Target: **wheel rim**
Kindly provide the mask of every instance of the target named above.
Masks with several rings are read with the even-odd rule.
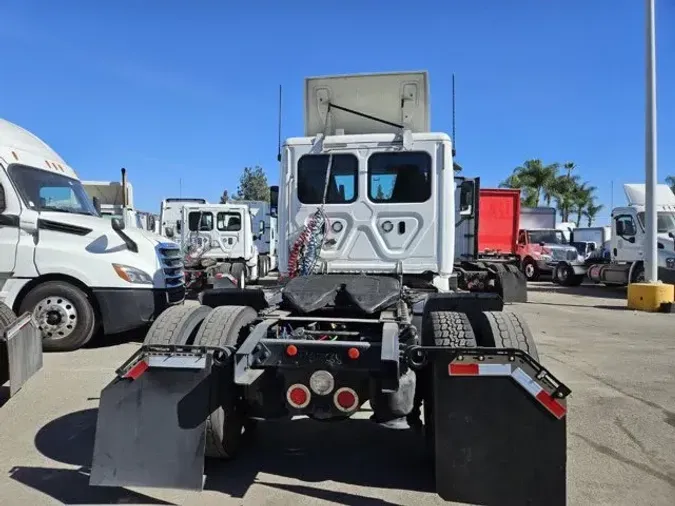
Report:
[[[525,275],[529,278],[533,277],[534,275],[534,268],[533,264],[527,264],[525,267]]]
[[[63,339],[72,334],[76,327],[78,322],[78,314],[74,304],[66,298],[61,296],[51,296],[43,299],[36,305],[32,313],[44,338],[59,339]]]
[[[568,272],[566,268],[564,267],[559,267],[557,277],[558,275],[559,280],[564,281],[566,281],[568,277]]]

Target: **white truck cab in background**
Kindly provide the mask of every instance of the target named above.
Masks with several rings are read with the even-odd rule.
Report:
[[[126,177],[126,169],[121,169],[122,176],[121,181],[83,181],[82,183],[100,215],[109,219],[116,217],[123,220],[126,228],[136,228],[153,232],[156,228],[156,217],[149,213],[140,212],[134,208],[133,187]]]
[[[160,206],[159,225],[159,235],[160,235],[178,243],[181,241],[182,228],[181,230],[183,216],[182,211],[184,205],[189,204],[207,204],[207,200],[200,198],[187,198],[167,198],[162,201]]]
[[[124,227],[122,220],[101,218],[75,172],[56,152],[29,131],[0,118],[0,299],[17,313],[32,312],[43,334],[43,347],[47,350],[73,350],[85,345],[99,328],[108,334],[126,331],[146,325],[168,306],[183,302],[185,295],[182,258],[177,245],[147,231]]]
[[[259,238],[259,232],[254,229],[253,217],[248,205],[236,203],[220,204],[184,205],[182,209],[181,243],[185,254],[185,264],[189,277],[196,273],[214,273],[231,274],[240,288],[248,283],[259,278],[259,254],[255,243]]]
[[[247,205],[253,220],[253,233],[256,237],[255,244],[258,250],[259,255],[258,270],[260,277],[265,277],[270,272],[278,268],[278,259],[277,255],[278,243],[278,221],[276,210],[271,207],[269,202],[262,201],[242,200],[237,200],[232,203]]]
[[[627,206],[617,207],[612,210],[611,237],[609,241],[610,262],[589,266],[588,276],[594,282],[612,285],[624,285],[644,279],[644,260],[646,235],[645,224],[645,209],[646,193],[644,184],[625,184],[624,189],[627,199]],[[664,283],[675,284],[675,196],[667,184],[658,184],[655,195],[657,211],[657,247],[658,279]]]

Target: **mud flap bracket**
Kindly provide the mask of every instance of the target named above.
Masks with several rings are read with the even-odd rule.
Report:
[[[25,313],[4,329],[0,335],[0,386],[9,380],[9,393],[10,397],[14,396],[32,376],[43,367],[42,337],[37,325],[30,313]]]

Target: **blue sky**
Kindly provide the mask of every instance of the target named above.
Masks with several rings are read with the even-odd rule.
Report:
[[[157,211],[162,197],[177,196],[182,178],[182,195],[217,199],[224,187],[234,191],[243,166],[260,164],[276,182],[277,97],[279,84],[284,85],[284,137],[303,134],[303,79],[310,75],[428,69],[430,73],[433,130],[451,132],[451,74],[457,78],[457,158],[468,176],[481,176],[483,186],[494,186],[527,158],[577,162],[580,174],[598,187],[601,200],[609,207],[613,179],[615,206],[624,201],[621,183],[644,181],[644,2],[639,0],[414,0],[317,2],[308,0],[231,2],[221,1],[3,0],[0,5],[0,49],[3,77],[0,81],[0,115],[34,132],[57,150],[84,179],[108,180],[119,178],[119,167],[126,166],[138,209]],[[659,120],[659,179],[675,172],[675,6],[671,0],[657,0]]]

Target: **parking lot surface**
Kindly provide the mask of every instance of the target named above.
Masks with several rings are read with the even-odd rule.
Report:
[[[421,437],[417,433],[389,431],[364,420],[372,414],[365,409],[356,420],[333,425],[305,420],[263,423],[258,435],[237,461],[230,463],[207,462],[205,492],[197,493],[169,490],[88,487],[88,470],[91,460],[99,392],[112,378],[115,370],[139,345],[117,340],[72,353],[46,354],[44,368],[12,399],[0,406],[0,505],[102,504],[253,505],[423,505],[446,504],[434,494],[430,473],[424,465]],[[568,488],[570,505],[632,505],[672,506],[675,502],[675,315],[641,313],[625,310],[625,291],[591,286],[565,290],[547,283],[530,285],[530,302],[508,308],[526,315],[535,335],[542,363],[573,390],[568,405]]]

